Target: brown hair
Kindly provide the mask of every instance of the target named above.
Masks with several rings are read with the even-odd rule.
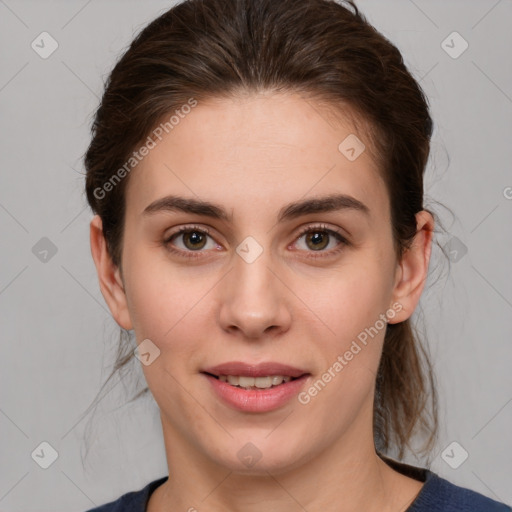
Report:
[[[390,196],[392,226],[397,258],[407,250],[416,232],[415,214],[423,209],[423,177],[429,154],[433,127],[425,94],[405,66],[399,50],[367,21],[352,1],[346,1],[351,10],[332,0],[188,0],[171,8],[144,28],[115,66],[105,85],[105,91],[92,126],[92,140],[85,156],[87,198],[92,210],[102,218],[104,235],[112,262],[121,268],[125,206],[125,188],[130,177],[128,172],[105,193],[105,186],[159,123],[193,98],[197,101],[262,91],[298,93],[329,105],[334,112],[353,113],[367,128],[363,134],[377,159]],[[401,458],[415,433],[420,430],[426,437],[426,449],[430,449],[438,435],[437,398],[432,368],[428,355],[408,321],[388,325],[376,383],[374,407],[374,436],[377,450],[383,452],[395,449]],[[134,358],[133,349],[123,339],[122,329],[115,367],[108,380]]]

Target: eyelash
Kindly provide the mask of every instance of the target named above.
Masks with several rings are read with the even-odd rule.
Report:
[[[337,254],[346,246],[350,245],[346,239],[336,231],[323,224],[318,224],[320,225],[307,226],[301,230],[296,239],[297,240],[306,234],[312,232],[324,232],[335,237],[340,242],[336,248],[329,251],[317,251],[321,254],[315,254],[315,251],[306,251],[313,253],[305,257],[314,259],[319,258],[323,258]],[[202,257],[202,250],[194,251],[185,251],[173,248],[171,242],[174,238],[184,233],[198,232],[205,235],[211,236],[209,230],[205,228],[193,225],[191,226],[183,226],[173,233],[163,241],[163,244],[170,252],[186,258],[193,258]]]

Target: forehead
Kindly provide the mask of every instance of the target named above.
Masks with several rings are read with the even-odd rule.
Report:
[[[156,144],[131,173],[127,191],[127,211],[138,217],[149,203],[168,194],[201,197],[239,210],[256,204],[271,208],[301,197],[338,192],[354,196],[377,209],[387,208],[387,194],[366,133],[361,131],[362,122],[354,124],[351,116],[343,117],[315,101],[293,94],[262,94],[243,97],[211,100],[199,103],[187,114],[182,116],[167,134],[164,130],[161,140],[155,139]]]

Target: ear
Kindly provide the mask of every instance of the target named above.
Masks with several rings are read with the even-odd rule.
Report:
[[[90,224],[90,238],[91,252],[97,271],[101,292],[116,322],[123,328],[127,330],[132,330],[133,326],[129,315],[125,291],[120,269],[114,265],[108,252],[105,239],[103,235],[102,222],[100,215],[95,215]]]
[[[395,283],[393,291],[393,303],[399,303],[402,307],[393,318],[388,320],[388,323],[399,323],[411,317],[418,303],[427,278],[431,252],[431,247],[434,224],[433,216],[428,212],[423,210],[416,214],[417,230],[410,248],[406,250],[397,266],[396,273]]]

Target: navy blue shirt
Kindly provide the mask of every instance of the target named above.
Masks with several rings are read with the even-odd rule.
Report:
[[[416,498],[405,512],[512,512],[512,508],[469,489],[458,486],[439,476],[430,470],[409,465],[386,458],[385,462],[401,473],[425,483]],[[151,493],[168,479],[168,475],[149,483],[141,490],[125,494],[116,500],[96,508],[88,510],[87,512],[145,512]]]

